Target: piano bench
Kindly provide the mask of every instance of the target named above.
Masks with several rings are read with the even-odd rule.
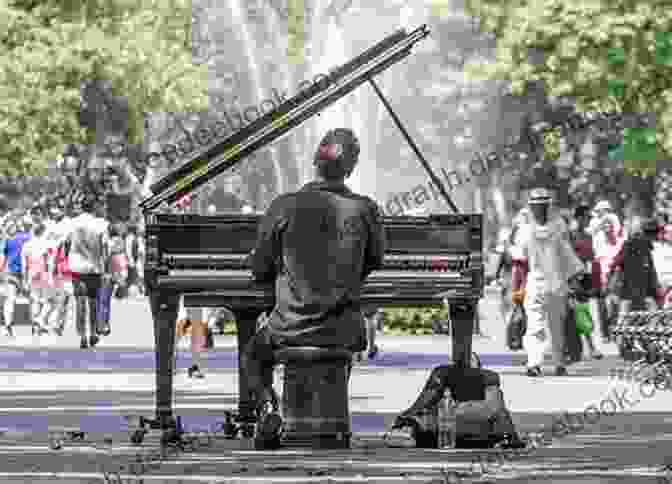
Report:
[[[348,382],[353,353],[343,348],[294,347],[286,347],[274,352],[275,361],[284,365],[284,385],[282,399],[283,429],[282,445],[286,447],[294,447],[320,449],[349,449],[351,433]]]

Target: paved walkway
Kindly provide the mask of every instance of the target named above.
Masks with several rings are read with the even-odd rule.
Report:
[[[334,483],[338,482],[401,483],[533,482],[542,478],[561,483],[606,482],[627,476],[627,483],[657,483],[666,475],[662,469],[672,437],[672,392],[658,391],[645,397],[637,386],[609,379],[609,369],[620,363],[613,358],[571,365],[567,377],[526,378],[520,365],[525,355],[507,351],[500,338],[475,337],[475,348],[486,365],[501,373],[503,392],[519,431],[535,432],[551,427],[553,420],[567,412],[581,414],[586,407],[625,395],[627,408],[617,408],[614,415],[602,417],[571,436],[552,440],[552,446],[504,459],[500,454],[480,451],[411,449],[409,440],[384,441],[383,436],[398,412],[409,405],[423,386],[430,368],[447,361],[451,340],[448,336],[380,337],[381,358],[355,365],[350,385],[350,406],[354,436],[352,451],[315,452],[291,449],[272,452],[253,452],[249,440],[204,439],[202,447],[170,457],[145,472],[144,482],[253,483]],[[57,482],[78,483],[105,482],[102,470],[119,471],[125,482],[140,482],[132,470],[138,454],[155,455],[159,436],[151,432],[140,447],[129,446],[130,420],[154,414],[153,329],[145,301],[115,301],[113,309],[113,333],[94,350],[80,350],[72,325],[61,339],[31,339],[29,327],[19,327],[16,342],[0,349],[0,478],[4,482]],[[217,337],[216,350],[209,353],[205,363],[206,379],[192,381],[181,370],[175,378],[174,408],[187,431],[212,430],[222,419],[223,411],[235,408],[238,401],[235,338]],[[67,429],[87,432],[83,442],[67,442],[62,450],[49,449],[49,433]],[[490,320],[481,329],[492,336],[502,328]],[[189,352],[181,352],[178,366],[184,368],[190,364]],[[281,391],[282,369],[277,368],[276,389]]]
[[[88,352],[94,355],[102,350],[127,351],[134,353],[141,351],[151,353],[154,349],[153,325],[149,308],[146,299],[113,300],[111,325],[113,333],[103,338],[97,347],[97,352]],[[419,336],[396,336],[380,335],[377,340],[382,352],[380,358],[372,364],[383,366],[397,366],[402,361],[407,361],[414,366],[429,367],[448,361],[452,341],[450,336],[441,335]],[[506,346],[504,336],[505,324],[498,318],[494,301],[486,300],[481,304],[481,331],[485,336],[474,336],[474,351],[480,355],[484,366],[520,366],[525,360],[525,352],[511,352]],[[71,321],[62,337],[51,335],[39,337],[31,335],[30,326],[16,326],[14,340],[0,338],[0,348],[34,350],[75,350],[79,355],[79,339],[75,331],[74,325]],[[236,338],[232,336],[216,336],[214,354],[237,351]],[[617,354],[616,346],[612,344],[603,345],[597,342],[604,354],[612,356]],[[181,344],[181,349],[188,350],[189,342],[186,337]],[[230,356],[219,356],[215,358],[233,358]],[[0,356],[0,369],[3,360]],[[412,357],[403,355],[417,355]]]

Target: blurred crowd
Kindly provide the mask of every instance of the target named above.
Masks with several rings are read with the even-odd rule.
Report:
[[[571,213],[556,213],[566,227],[570,244],[583,267],[585,280],[582,290],[570,286],[568,290],[568,304],[583,307],[582,302],[589,303],[591,313],[589,317],[596,321],[603,342],[613,341],[612,329],[620,314],[633,310],[649,310],[672,307],[672,226],[664,221],[640,215],[633,215],[625,219],[609,200],[598,200],[593,206],[577,205]],[[526,295],[524,290],[525,284],[516,280],[516,249],[521,243],[521,233],[534,222],[532,209],[536,206],[532,204],[521,208],[511,227],[502,231],[499,243],[495,250],[497,261],[492,287],[501,292],[501,315],[503,320],[509,320],[517,301],[523,305]],[[592,357],[601,357],[592,335],[585,335],[585,342]]]
[[[104,205],[90,192],[74,189],[68,197],[54,196],[40,200],[27,209],[17,208],[8,211],[0,220],[0,266],[2,273],[0,280],[0,297],[1,301],[0,324],[4,335],[12,337],[14,324],[31,324],[34,334],[62,334],[66,322],[71,318],[76,320],[83,347],[96,346],[99,336],[109,333],[109,307],[98,307],[106,304],[104,294],[121,298],[140,295],[144,292],[143,273],[144,256],[143,225],[119,222],[111,223],[105,219]],[[86,319],[94,323],[90,336],[86,335]],[[97,289],[103,289],[99,299]],[[107,316],[99,316],[107,311]]]

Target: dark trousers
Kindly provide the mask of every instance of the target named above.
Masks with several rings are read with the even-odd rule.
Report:
[[[245,377],[255,408],[266,402],[271,402],[277,410],[279,404],[279,400],[273,388],[273,371],[276,363],[274,356],[275,351],[284,347],[273,336],[266,325],[257,331],[246,346],[241,356],[240,362],[242,373]],[[352,361],[347,374],[350,375]]]
[[[266,326],[257,331],[245,347],[241,356],[241,369],[246,378],[248,387],[255,405],[256,406],[266,401],[277,402],[277,397],[273,390],[273,371],[276,364],[274,357],[274,351],[281,347]]]
[[[613,298],[609,298],[604,295],[597,298],[598,310],[599,310],[600,330],[601,336],[608,339],[611,335],[611,329],[617,316],[618,308],[618,304],[614,304]]]
[[[73,281],[75,287],[76,305],[76,326],[79,337],[86,337],[86,332],[87,308],[88,310],[89,335],[93,336],[97,334],[97,299],[98,291],[102,285],[102,276],[98,274],[80,274],[78,278]]]

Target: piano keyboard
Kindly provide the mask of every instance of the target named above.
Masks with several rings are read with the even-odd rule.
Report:
[[[234,279],[252,279],[252,274],[250,270],[214,270],[172,270],[168,272],[168,277],[181,278],[220,278],[225,279],[229,278]],[[440,279],[453,279],[463,277],[459,272],[436,270],[432,271],[428,270],[418,271],[388,270],[381,270],[375,271],[368,277],[375,277],[400,279],[421,278],[426,279],[430,274],[430,277]]]

